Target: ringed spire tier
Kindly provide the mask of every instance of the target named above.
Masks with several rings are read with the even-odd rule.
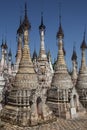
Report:
[[[17,31],[17,41],[18,39],[17,43],[18,41],[17,48],[17,52],[15,58],[16,56],[16,71],[18,71],[19,64],[21,59],[22,53],[22,42],[23,32],[23,28],[21,18],[20,19],[20,23],[19,27]]]
[[[38,60],[47,60],[47,58],[45,50],[45,45],[44,41],[45,29],[46,28],[44,24],[43,23],[43,13],[41,13],[41,23],[39,27],[40,37],[40,49],[39,56]]]
[[[73,53],[71,58],[72,62],[72,71],[71,76],[74,86],[76,85],[78,74],[77,67],[78,69],[77,56],[75,46],[73,46]]]

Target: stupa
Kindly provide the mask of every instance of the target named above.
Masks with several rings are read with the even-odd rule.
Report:
[[[64,46],[63,41],[64,35],[61,24],[61,15],[60,17],[60,21],[59,30],[57,34],[58,42],[58,54],[56,63],[55,68],[54,75],[52,80],[51,89],[48,90],[47,95],[47,101],[50,107],[53,111],[55,114],[55,115],[67,118],[70,118],[70,113],[68,113],[69,108],[70,109],[71,96],[70,92],[71,93],[73,86],[71,78],[68,72],[68,71],[65,61],[63,48]]]
[[[78,65],[77,60],[77,56],[75,46],[73,48],[73,53],[71,58],[72,62],[72,71],[71,76],[74,86],[76,85],[78,74],[78,69],[77,71],[78,67],[77,69]]]
[[[79,99],[83,106],[83,107],[87,109],[87,71],[86,60],[85,51],[87,47],[86,45],[85,38],[85,33],[84,31],[84,35],[82,43],[80,49],[81,47],[82,53],[81,66],[79,72],[76,86],[79,96]]]
[[[33,61],[35,70],[37,73],[39,81],[40,86],[46,88],[50,87],[52,79],[53,74],[53,70],[51,61],[49,61],[46,53],[45,46],[45,36],[46,26],[44,25],[43,18],[43,13],[41,13],[41,23],[39,27],[40,39],[40,45],[39,56],[37,57],[35,53],[35,50],[34,52],[34,56]]]
[[[3,130],[4,128],[7,130],[11,129],[15,129],[16,130],[15,126],[19,128],[18,129],[19,130],[24,127],[29,127],[33,125],[37,125],[39,121],[39,123],[43,121],[44,122],[52,118],[53,118],[52,113],[45,103],[46,101],[46,96],[44,92],[44,89],[39,87],[37,75],[34,70],[33,64],[31,60],[30,54],[30,50],[28,44],[29,41],[28,36],[28,31],[31,27],[31,26],[28,20],[27,13],[27,8],[25,3],[25,15],[24,20],[22,24],[23,34],[24,43],[21,60],[20,59],[19,68],[17,74],[16,74],[14,82],[11,90],[10,90],[6,99],[7,99],[7,101],[3,109],[2,108],[1,118],[2,122],[6,122],[3,124],[5,124]],[[8,124],[9,122],[9,128],[6,127],[6,123]],[[19,126],[21,127],[20,129]]]
[[[31,26],[28,20],[27,16],[27,12],[26,5],[25,6],[25,15],[24,20],[22,24],[24,43],[23,49],[22,56],[19,66],[19,69],[16,75],[15,80],[13,84],[12,90],[9,93],[8,98],[7,96],[8,101],[6,106],[3,108],[2,113],[2,121],[8,121],[8,119],[10,123],[24,125],[22,126],[29,124],[29,119],[27,118],[30,118],[30,104],[31,106],[30,100],[30,96],[33,95],[34,92],[38,85],[38,81],[37,76],[34,70],[32,60],[31,62],[30,52],[28,44],[29,40],[28,37],[29,33],[28,35],[28,30],[30,30]]]

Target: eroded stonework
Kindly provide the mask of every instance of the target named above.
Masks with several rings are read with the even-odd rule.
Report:
[[[23,23],[23,33],[24,45],[22,53],[22,57],[19,64],[19,68],[14,81],[12,87],[8,93],[7,98],[6,96],[7,101],[5,105],[2,110],[1,114],[1,118],[3,122],[8,122],[13,125],[17,125],[23,127],[27,127],[35,125],[39,124],[38,123],[43,121],[44,122],[48,121],[50,119],[51,121],[54,117],[52,112],[46,104],[46,91],[44,87],[40,87],[38,81],[37,74],[35,73],[33,64],[31,60],[29,47],[28,46],[28,30],[30,26],[30,24],[28,20],[26,10],[26,5],[25,7],[25,17]]]
[[[87,130],[87,111],[86,113],[87,107],[87,70],[85,58],[85,48],[86,50],[85,38],[83,41],[81,46],[82,52],[82,56],[81,67],[77,78],[75,65],[76,65],[74,61],[73,64],[73,74],[72,79],[68,71],[67,66],[65,62],[65,56],[64,45],[63,41],[64,35],[61,24],[61,20],[60,23],[59,30],[57,34],[58,42],[58,54],[56,63],[54,69],[54,76],[53,73],[52,65],[46,54],[44,44],[44,40],[45,26],[43,23],[43,15],[41,18],[41,25],[39,26],[40,36],[40,52],[38,58],[34,52],[34,58],[33,62],[32,62],[30,54],[29,41],[29,31],[31,27],[27,15],[27,8],[25,3],[25,14],[23,22],[20,22],[20,26],[17,32],[18,34],[18,49],[17,53],[16,60],[14,75],[16,74],[15,78],[9,77],[9,81],[7,80],[4,93],[4,105],[1,111],[0,115],[1,119],[0,123],[0,130],[79,130]],[[0,81],[2,86],[4,85],[3,82],[4,80],[1,76]],[[74,84],[73,79],[75,79],[75,83]],[[10,68],[9,71],[10,73]]]

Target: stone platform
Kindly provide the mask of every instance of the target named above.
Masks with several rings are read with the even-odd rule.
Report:
[[[85,117],[83,118],[71,120],[67,120],[60,118],[56,119],[58,120],[53,120],[43,123],[38,123],[38,125],[29,127],[21,127],[9,124],[10,123],[5,123],[5,126],[3,123],[2,126],[1,125],[0,130],[87,130],[87,117]]]

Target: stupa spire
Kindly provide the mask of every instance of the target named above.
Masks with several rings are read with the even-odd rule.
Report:
[[[26,20],[25,16],[24,18],[23,25],[23,40],[24,44],[22,52],[22,56],[20,61],[18,71],[15,77],[12,88],[9,94],[8,95],[7,99],[8,101],[3,110],[4,115],[2,115],[2,119],[4,116],[4,121],[9,120],[9,123],[13,124],[14,122],[17,125],[23,126],[22,127],[31,125],[32,120],[36,120],[37,116],[37,114],[36,101],[32,101],[37,99],[33,96],[38,86],[38,79],[36,74],[34,70],[33,64],[31,60],[30,53],[29,44],[28,46],[29,40],[29,33],[30,25],[27,18]],[[35,110],[31,110],[31,100],[32,102],[32,106],[34,109]],[[9,113],[7,118],[7,112]],[[14,114],[14,119],[13,116],[13,112]],[[11,112],[12,110],[12,114]],[[7,107],[8,106],[10,107]]]
[[[43,23],[43,13],[41,13],[41,23],[39,27],[40,37],[40,48],[39,59],[42,60],[40,59],[45,60],[47,60],[47,57],[45,51],[45,45],[44,41],[45,29],[46,28],[44,24]]]
[[[57,60],[58,58],[57,63],[61,65],[61,64],[66,65],[65,63],[64,54],[65,50],[62,49],[64,48],[63,41],[64,36],[61,26],[61,20],[58,21],[60,21],[59,25],[59,29],[57,33],[58,43],[58,47],[59,51],[58,49],[58,55]],[[61,17],[58,18],[61,19]]]
[[[34,86],[34,82],[33,85],[32,85],[31,85],[33,81],[31,83],[31,81],[30,77],[33,77],[31,76],[35,77],[35,82],[37,82],[37,77],[34,70],[33,64],[31,60],[30,52],[29,43],[29,31],[30,27],[29,29],[30,25],[28,21],[28,17],[26,22],[26,17],[24,17],[23,26],[23,39],[24,45],[22,51],[22,55],[19,66],[19,69],[16,76],[16,81],[14,85],[20,88],[21,87],[27,87],[31,89],[37,86]],[[25,8],[25,14],[27,17],[26,10],[26,5]],[[21,83],[19,84],[20,81],[18,80],[21,80]],[[27,80],[27,82],[24,81]],[[28,76],[29,75],[30,73],[30,76]]]
[[[20,23],[19,27],[17,31],[17,35],[18,41],[17,48],[16,61],[16,62],[18,65],[18,67],[21,59],[22,53],[22,44],[23,38],[22,40],[23,36],[23,30],[21,16],[20,18]]]
[[[73,49],[73,53],[71,58],[72,62],[74,59],[76,62],[77,59],[76,48],[74,44]]]
[[[70,76],[68,72],[64,57],[63,44],[63,40],[64,36],[61,25],[61,21],[59,24],[59,29],[57,33],[58,43],[58,53],[57,60],[54,67],[54,74],[52,80],[51,87],[48,91],[47,96],[47,102],[51,108],[53,110],[54,110],[56,115],[58,116],[62,116],[60,117],[65,116],[67,118],[68,107],[67,109],[66,105],[67,103],[70,107],[69,106],[69,110],[72,104],[71,99],[71,98],[69,94],[70,90],[72,90],[73,86],[73,84]],[[56,108],[56,111],[54,108],[54,106],[58,106]],[[61,93],[61,98],[60,96]],[[61,114],[64,113],[63,115]],[[72,113],[71,114],[72,116]]]
[[[64,33],[62,28],[61,19],[61,3],[59,3],[59,29],[56,36],[58,39],[61,35],[62,39],[64,38]]]
[[[72,80],[74,85],[76,85],[77,77],[78,76],[77,73],[77,59],[76,48],[74,44],[73,49],[73,53],[71,58],[72,62],[72,68],[73,66],[72,72],[72,76],[71,74]]]
[[[78,76],[78,78],[76,86],[79,96],[79,99],[82,104],[84,108],[87,108],[87,100],[85,92],[86,94],[87,92],[87,71],[86,60],[85,51],[87,47],[85,40],[85,37],[86,31],[84,31],[84,34],[82,43],[80,47],[81,49],[82,54],[81,65]]]
[[[27,14],[27,4],[25,2],[25,14],[23,24],[23,29],[27,29],[26,30],[31,28],[31,25],[28,19]]]
[[[43,25],[43,12],[41,12],[41,25]]]
[[[73,85],[71,79],[70,75],[69,75],[65,61],[64,54],[64,49],[63,51],[64,43],[63,42],[64,34],[61,27],[61,21],[59,16],[59,29],[56,36],[58,40],[58,53],[57,60],[55,66],[55,70],[54,75],[52,81],[52,87],[56,87],[60,89],[63,89],[61,88],[66,89],[72,88]],[[65,85],[66,83],[68,85]],[[65,84],[64,83],[65,81]]]
[[[82,43],[80,47],[82,51],[82,57],[81,62],[81,66],[80,70],[83,71],[86,69],[86,62],[85,51],[87,47],[85,40],[85,35],[86,31],[84,31],[84,34]]]
[[[25,17],[27,17],[27,3],[25,3]]]
[[[8,56],[11,58],[8,60],[11,60],[12,55],[11,48],[9,50]]]
[[[9,49],[8,58],[9,62],[8,63],[8,73],[11,74],[12,73],[11,69],[11,65],[12,55],[11,48]]]

